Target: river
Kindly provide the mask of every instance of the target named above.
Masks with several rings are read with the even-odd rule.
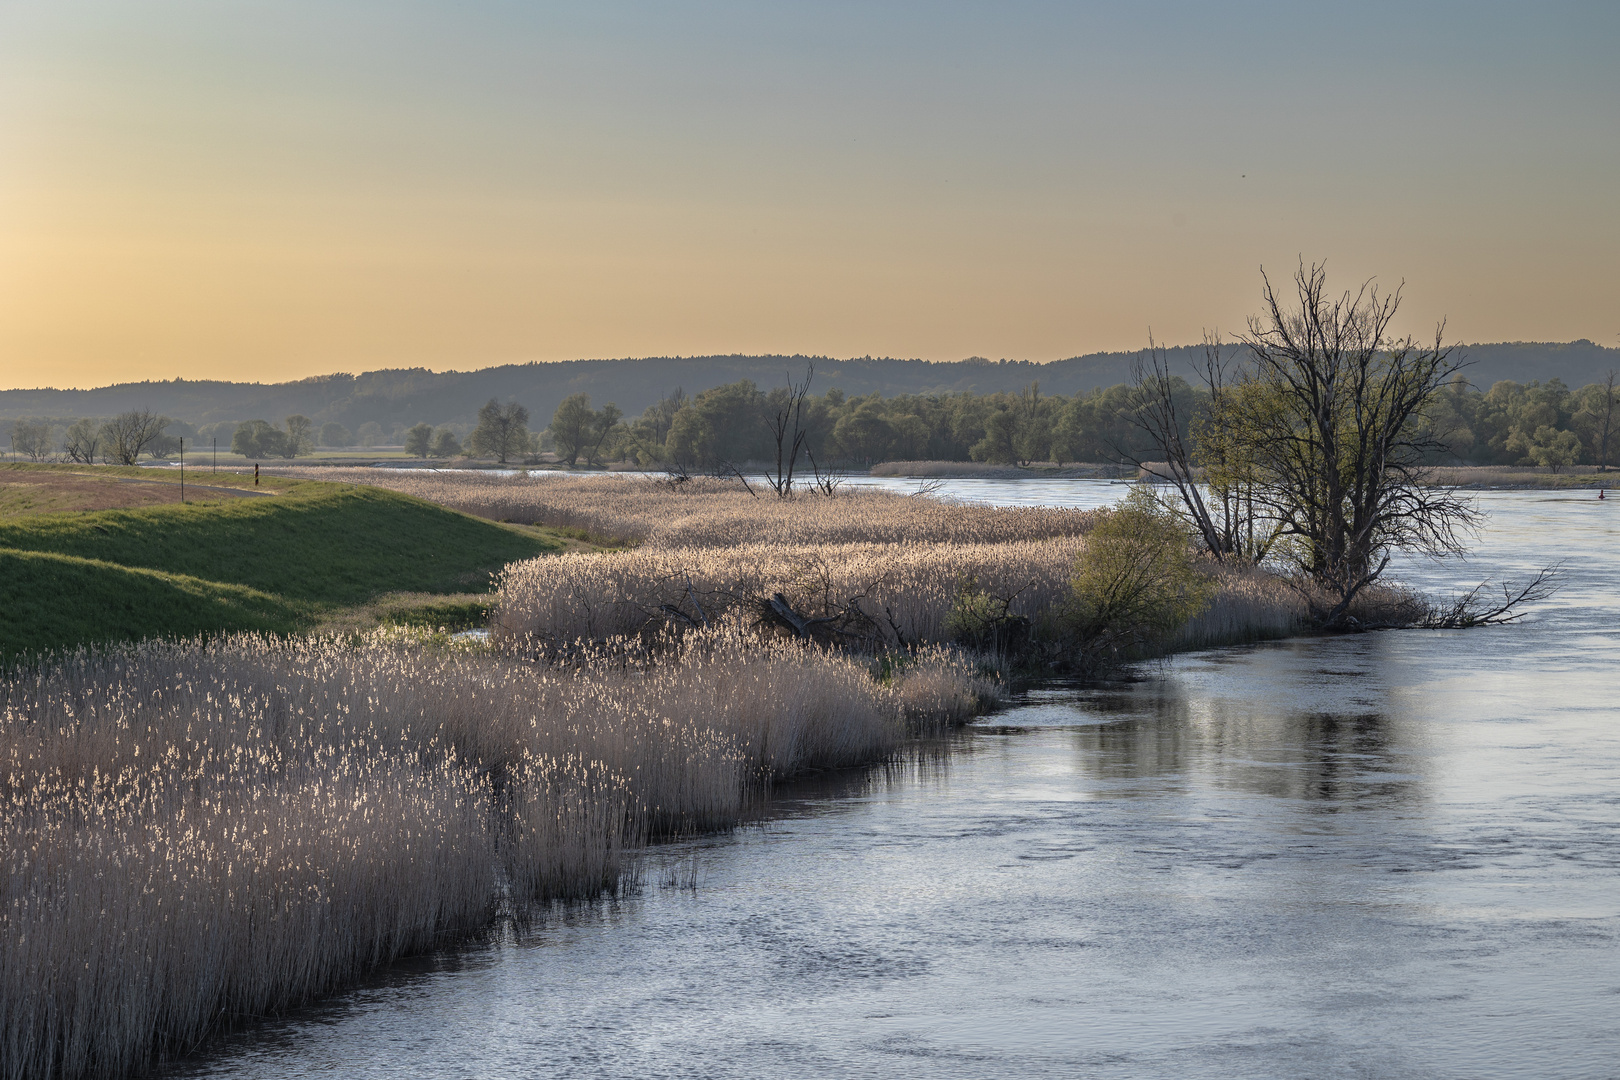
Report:
[[[392,968],[367,985],[313,1008],[226,1039],[165,1075],[225,1077],[1022,1077],[1463,1078],[1620,1076],[1620,700],[1615,684],[1620,617],[1620,508],[1585,493],[1487,492],[1479,500],[1491,517],[1470,564],[1406,563],[1400,576],[1434,591],[1562,560],[1564,589],[1520,625],[1463,632],[1393,632],[1207,651],[1144,667],[1139,681],[1102,691],[1046,689],[896,767],[788,788],[759,826],[656,850],[639,887],[619,900],[557,909],[530,933]],[[941,494],[992,501],[1111,502],[1120,488],[1075,481],[1038,493],[1018,481],[950,481]]]

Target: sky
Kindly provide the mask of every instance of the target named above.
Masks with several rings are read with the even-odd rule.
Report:
[[[1048,360],[1236,331],[1258,309],[1262,269],[1281,281],[1303,260],[1326,260],[1331,285],[1406,284],[1401,329],[1427,335],[1443,317],[1451,341],[1620,339],[1620,3],[892,2],[629,2],[273,0],[0,0],[0,387],[86,387],[136,379],[213,378],[272,381],[388,367],[472,368],[530,360],[735,353]]]

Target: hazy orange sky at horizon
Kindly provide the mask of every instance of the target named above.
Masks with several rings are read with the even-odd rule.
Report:
[[[1620,6],[1610,4],[898,3],[358,3],[65,0],[0,5],[0,387],[84,387],[143,378],[284,379],[385,367],[477,368],[510,361],[753,352],[1047,360],[1237,329],[1258,306],[1261,268],[1286,278],[1299,258],[1326,259],[1334,285],[1406,282],[1405,329],[1426,334],[1443,317],[1453,341],[1620,339]]]

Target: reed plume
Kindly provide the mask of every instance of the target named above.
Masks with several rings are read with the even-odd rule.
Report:
[[[960,719],[964,703],[990,691],[949,653],[922,657],[901,678],[878,683],[858,660],[786,643],[762,643],[719,625],[660,648],[656,662],[627,664],[625,650],[606,646],[552,667],[486,651],[423,648],[401,635],[375,635],[362,643],[239,636],[203,643],[150,642],[47,659],[0,681],[0,1042],[0,1078],[121,1076],[161,1053],[183,1052],[222,1022],[265,1015],[342,985],[377,964],[482,930],[501,901],[595,895],[618,886],[628,851],[654,836],[735,825],[753,794],[782,774],[884,759],[919,725]]]

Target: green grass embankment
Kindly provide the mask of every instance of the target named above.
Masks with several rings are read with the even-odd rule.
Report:
[[[481,609],[491,574],[512,561],[563,549],[566,542],[544,530],[497,524],[384,489],[276,478],[271,495],[126,509],[34,514],[0,519],[0,656],[99,642],[241,630],[288,632],[312,628],[362,610],[369,621],[414,622],[460,613],[463,623]],[[218,481],[251,486],[251,477],[220,477]],[[402,603],[388,603],[393,594],[416,594]]]

